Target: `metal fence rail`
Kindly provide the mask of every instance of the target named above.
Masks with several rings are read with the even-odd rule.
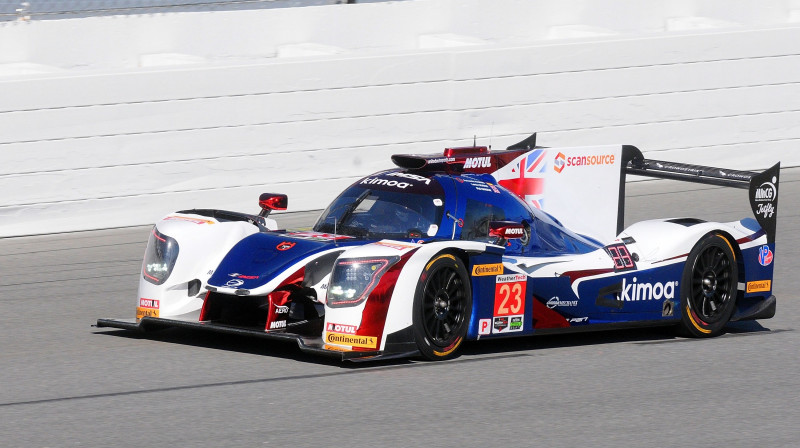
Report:
[[[57,19],[112,15],[143,14],[174,12],[229,10],[274,8],[308,6],[347,3],[356,3],[357,0],[24,0],[0,0],[0,21]]]

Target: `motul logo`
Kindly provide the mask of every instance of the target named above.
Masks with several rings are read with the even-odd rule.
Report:
[[[465,169],[470,168],[487,168],[491,167],[491,157],[470,157],[466,159],[464,166]]]
[[[330,322],[326,324],[326,331],[333,332],[343,333],[348,334],[355,334],[357,329],[356,326],[331,323]]]
[[[523,232],[523,228],[515,227],[517,228],[506,228],[504,233],[507,235],[523,235],[524,231]]]

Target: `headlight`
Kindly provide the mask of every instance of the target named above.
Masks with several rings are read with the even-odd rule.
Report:
[[[400,257],[377,257],[348,259],[337,261],[331,275],[331,279],[327,294],[327,306],[336,307],[354,306],[363,302],[377,285],[380,278],[392,265],[399,261]]]
[[[142,273],[145,280],[158,286],[166,281],[170,274],[176,262],[179,250],[178,242],[174,239],[161,233],[153,226],[144,258]]]

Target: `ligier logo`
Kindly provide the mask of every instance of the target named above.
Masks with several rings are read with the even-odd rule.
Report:
[[[635,276],[632,283],[627,283],[626,279],[623,278],[621,295],[620,300],[625,301],[638,301],[668,299],[673,299],[675,296],[675,292],[678,287],[679,281],[670,281],[663,284],[659,282],[653,283],[637,283],[637,279]]]
[[[759,254],[758,259],[759,263],[763,266],[767,266],[771,264],[773,260],[773,254],[768,245],[764,245],[759,248]]]
[[[557,173],[561,173],[566,165],[566,157],[563,153],[559,152],[555,158],[554,163],[554,169]]]

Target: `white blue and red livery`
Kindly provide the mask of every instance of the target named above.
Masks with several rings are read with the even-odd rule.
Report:
[[[100,319],[97,326],[144,330],[176,326],[297,341],[302,350],[354,359],[396,356],[418,356],[434,360],[454,357],[465,340],[470,340],[648,325],[673,325],[689,336],[701,337],[718,335],[729,321],[771,318],[777,303],[772,293],[780,164],[761,172],[737,171],[645,159],[637,148],[627,145],[561,148],[537,147],[534,135],[500,152],[478,146],[446,149],[439,155],[393,155],[397,168],[370,175],[354,183],[329,205],[310,231],[281,231],[268,212],[286,208],[286,195],[262,194],[260,215],[217,210],[186,210],[170,214],[153,227],[142,267],[135,319]],[[651,176],[747,189],[754,216],[725,224],[686,217],[623,224],[626,175]]]

